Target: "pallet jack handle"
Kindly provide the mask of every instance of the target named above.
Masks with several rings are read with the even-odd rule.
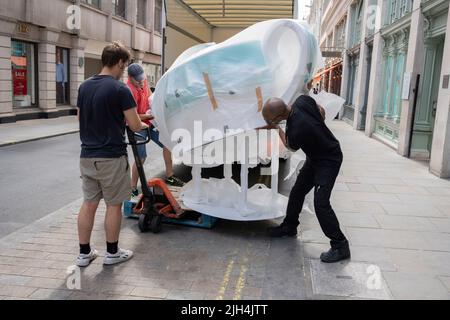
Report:
[[[142,161],[140,158],[138,151],[137,146],[142,145],[148,144],[151,139],[151,129],[147,128],[148,133],[147,137],[146,137],[139,133],[133,132],[127,125],[128,144],[131,146],[135,160],[136,165],[142,187],[142,192],[145,198],[149,200],[151,204],[155,203],[154,195],[150,190],[148,186]],[[140,138],[139,140],[136,138]]]

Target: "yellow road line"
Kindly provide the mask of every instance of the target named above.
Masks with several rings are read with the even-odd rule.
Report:
[[[228,264],[227,269],[224,275],[221,286],[219,292],[219,296],[215,299],[218,300],[223,300],[224,298],[225,293],[228,286],[228,284],[230,280],[230,276],[233,269],[234,263],[234,259],[231,259]]]
[[[241,268],[240,275],[237,282],[235,290],[235,294],[233,300],[240,300],[242,297],[242,291],[245,287],[245,277],[248,270],[246,263],[242,265],[241,264]],[[247,262],[247,259],[245,259],[246,261],[244,262]]]
[[[248,265],[249,259],[248,259],[252,246],[251,242],[248,242],[246,248],[245,253],[243,258],[243,262],[240,269],[240,273],[236,286],[233,300],[241,300],[242,296],[242,292],[245,287],[246,274],[248,270]]]

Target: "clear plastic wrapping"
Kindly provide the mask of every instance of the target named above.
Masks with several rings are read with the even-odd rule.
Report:
[[[219,44],[203,44],[190,48],[179,57],[158,83],[153,100],[153,108],[160,135],[161,142],[171,150],[179,142],[174,134],[177,129],[185,129],[194,136],[195,122],[201,122],[203,131],[210,129],[220,130],[225,136],[234,135],[266,125],[261,114],[261,103],[272,97],[279,97],[289,104],[305,91],[305,86],[322,64],[321,54],[316,39],[307,25],[296,20],[280,19],[266,21],[253,25],[224,42]],[[187,149],[193,149],[205,144],[205,141],[196,139]]]

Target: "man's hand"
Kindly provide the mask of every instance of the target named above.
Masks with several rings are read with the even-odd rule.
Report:
[[[145,130],[149,128],[149,127],[146,123],[142,122],[141,123],[141,130]]]

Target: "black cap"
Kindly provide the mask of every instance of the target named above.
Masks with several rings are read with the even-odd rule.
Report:
[[[132,63],[128,68],[128,75],[133,78],[137,81],[141,81],[145,79],[145,73],[143,68],[138,64],[136,63]]]

